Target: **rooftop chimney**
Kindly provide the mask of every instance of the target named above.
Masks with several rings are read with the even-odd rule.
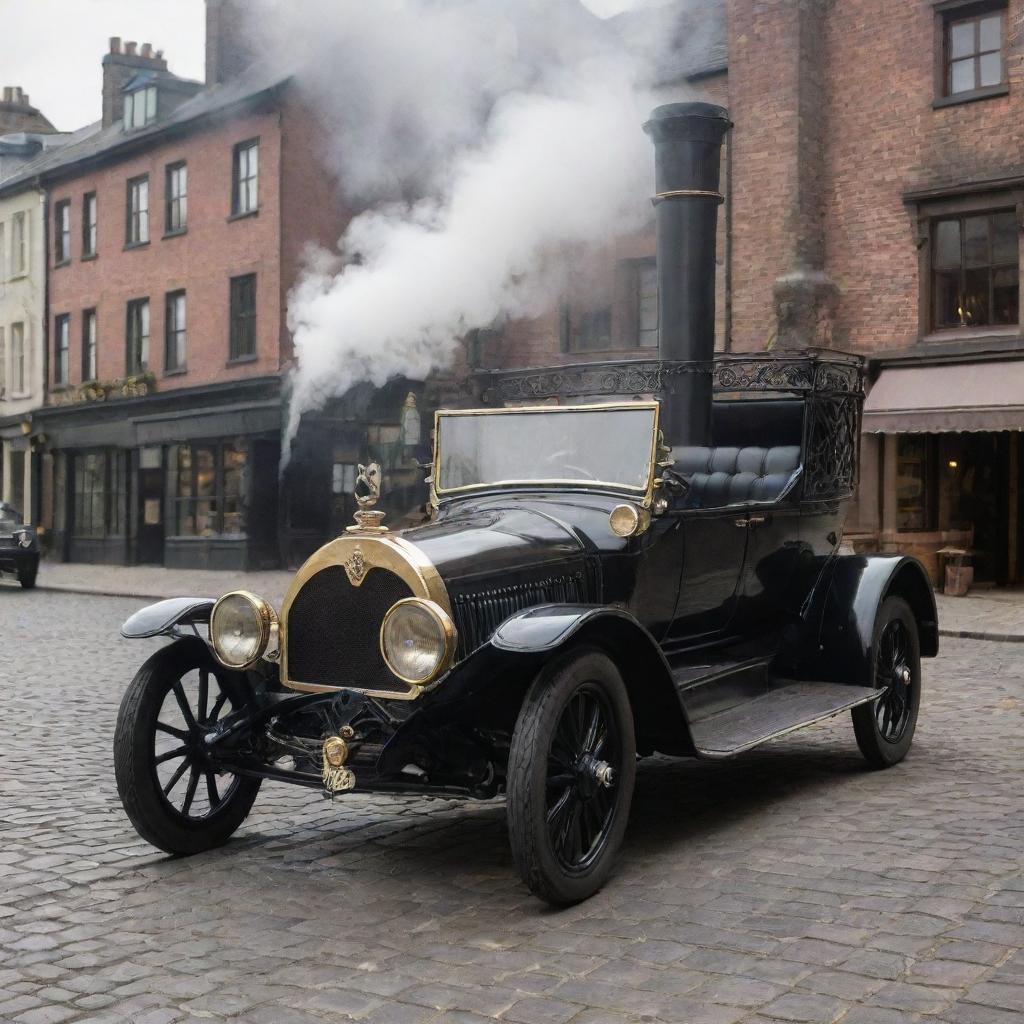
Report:
[[[730,124],[725,108],[705,103],[677,103],[657,107],[644,128],[655,144],[657,249],[659,293],[660,356],[663,361],[698,363],[687,372],[668,375],[661,419],[666,441],[673,446],[709,445],[711,429],[712,374],[710,364],[714,356],[715,312],[715,259],[718,206],[723,200],[719,191],[721,146]]]
[[[244,27],[244,4],[238,0],[206,0],[206,85],[211,86],[222,83],[241,74],[254,62],[254,52]]]
[[[46,117],[31,105],[29,95],[18,86],[4,86],[0,103],[0,136],[13,133],[24,132],[43,134],[53,134],[56,130]]]
[[[166,71],[168,66],[161,50],[154,53],[151,43],[143,43],[141,54],[137,50],[137,43],[133,41],[122,42],[121,37],[109,37],[109,51],[103,58],[103,127],[109,127],[123,118],[123,100],[122,89],[139,72],[147,70]]]

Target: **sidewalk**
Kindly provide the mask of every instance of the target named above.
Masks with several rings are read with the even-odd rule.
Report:
[[[137,598],[140,602],[178,596],[200,595],[214,597],[233,589],[245,589],[259,594],[279,608],[293,575],[290,571],[239,573],[203,570],[176,570],[144,566],[135,567],[101,566],[44,562],[40,568],[38,586],[43,589]],[[975,591],[966,597],[959,598],[936,595],[941,635],[948,636],[1024,643],[1024,590]]]

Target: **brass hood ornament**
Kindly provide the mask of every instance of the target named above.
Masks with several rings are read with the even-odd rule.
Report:
[[[381,483],[381,470],[379,464],[371,463],[365,466],[359,465],[354,490],[354,495],[359,508],[354,514],[355,524],[346,528],[348,533],[379,534],[388,532],[387,527],[381,525],[386,513],[373,508],[379,499]]]

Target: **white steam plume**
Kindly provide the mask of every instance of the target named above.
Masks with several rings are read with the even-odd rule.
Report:
[[[398,374],[420,379],[449,363],[465,332],[506,317],[538,315],[555,302],[565,281],[566,253],[641,227],[648,216],[653,156],[640,127],[654,101],[642,84],[651,64],[627,54],[615,35],[575,0],[371,0],[260,0],[266,15],[257,24],[273,34],[273,49],[296,68],[299,86],[318,109],[332,138],[333,168],[349,199],[374,207],[354,219],[334,254],[312,253],[306,273],[289,298],[289,323],[297,353],[287,437],[293,437],[301,415],[363,380],[380,385]]]

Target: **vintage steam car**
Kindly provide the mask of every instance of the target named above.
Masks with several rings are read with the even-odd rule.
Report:
[[[0,502],[0,576],[7,575],[14,576],[25,590],[35,587],[40,557],[40,546],[35,530],[31,525],[25,523],[22,514],[9,503]]]
[[[395,535],[374,505],[380,473],[371,465],[361,475],[357,523],[301,566],[279,611],[251,592],[161,602],[134,615],[123,627],[124,636],[174,638],[145,663],[124,697],[115,734],[116,783],[137,832],[162,850],[186,855],[224,843],[246,818],[264,778],[318,787],[328,794],[399,791],[489,797],[505,793],[512,852],[527,886],[553,904],[573,903],[594,893],[607,877],[626,828],[639,755],[728,758],[800,727],[849,711],[860,750],[875,768],[898,763],[911,747],[921,696],[920,658],[938,653],[935,603],[924,570],[910,558],[839,554],[845,505],[853,490],[863,386],[861,359],[822,352],[714,359],[714,250],[718,153],[728,122],[721,108],[690,104],[659,108],[648,128],[658,148],[660,359],[507,374],[486,388],[489,407],[436,414],[429,523]]]

